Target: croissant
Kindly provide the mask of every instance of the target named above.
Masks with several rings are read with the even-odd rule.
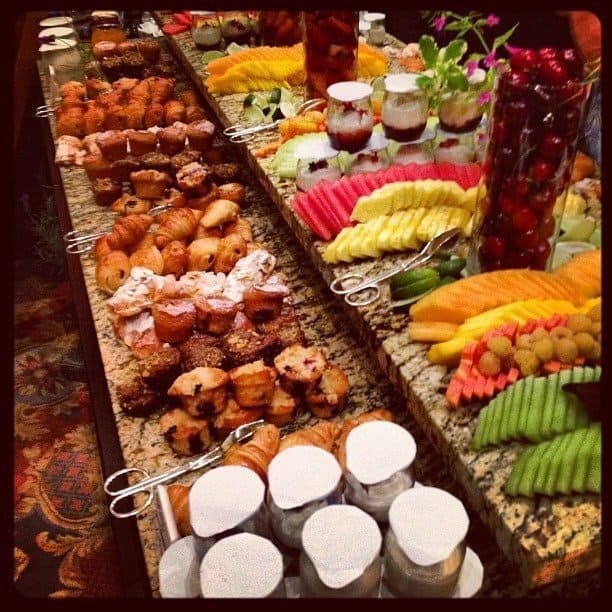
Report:
[[[271,424],[267,424],[256,430],[251,440],[242,445],[234,445],[228,452],[223,461],[223,465],[242,465],[253,470],[266,482],[267,480],[267,469],[272,459],[278,452],[280,440],[280,432],[278,428]]]
[[[172,210],[165,214],[155,234],[155,244],[161,249],[173,240],[182,240],[190,238],[194,233],[203,212],[188,208],[178,208]]]
[[[144,124],[144,119],[146,107],[143,101],[134,100],[125,106],[124,113],[125,111],[125,127],[131,129],[139,130],[143,128]]]
[[[140,249],[144,249],[155,245],[154,240],[154,236],[151,232],[147,232],[140,241],[131,247],[130,252],[132,253]]]
[[[127,120],[124,106],[117,104],[107,107],[104,124],[105,130],[124,130],[127,126]]]
[[[242,205],[244,201],[246,193],[245,187],[240,183],[234,182],[230,182],[219,186],[218,191],[219,193],[218,198],[230,200],[240,205]]]
[[[121,215],[126,216],[136,214],[147,214],[151,207],[151,201],[143,199],[130,194],[124,194],[112,203],[110,207],[110,210]]]
[[[241,408],[233,398],[230,398],[224,410],[216,416],[213,422],[213,427],[217,435],[221,437],[227,436],[230,432],[240,426],[257,420],[261,418],[263,413],[263,408]]]
[[[141,81],[131,89],[127,93],[126,97],[129,102],[138,101],[147,106],[151,101],[151,97],[150,84],[145,80]]]
[[[211,269],[214,263],[221,238],[208,237],[195,240],[188,246],[188,271],[207,271]]]
[[[161,254],[163,262],[163,275],[172,274],[178,279],[180,277],[186,272],[189,258],[189,254],[187,248],[183,242],[178,240],[172,240],[162,249]]]
[[[211,237],[218,238],[223,238],[223,232],[222,228],[218,227],[210,228],[205,228],[198,224],[196,231],[193,237],[195,241],[195,239],[207,238]]]
[[[224,226],[223,231],[224,236],[227,236],[231,234],[237,234],[241,236],[247,244],[253,240],[252,228],[250,222],[243,218],[239,217],[234,221],[229,223]]]
[[[152,216],[141,214],[139,215],[131,215],[119,218],[115,223],[110,234],[107,237],[108,244],[113,250],[126,248],[136,243],[142,239],[154,220]]]
[[[119,288],[128,277],[130,273],[131,267],[128,256],[123,251],[113,250],[102,257],[98,262],[95,273],[96,282],[97,286],[105,292],[111,295]]]
[[[171,484],[166,487],[169,500],[179,534],[183,537],[191,535],[192,531],[190,522],[189,507],[189,495],[190,487],[179,484]]]
[[[347,419],[343,422],[340,433],[336,439],[332,451],[335,456],[344,470],[346,470],[346,440],[351,430],[362,423],[378,420],[382,420],[393,421],[393,415],[388,409],[380,408],[360,415],[354,418]]]
[[[185,105],[181,102],[177,100],[170,100],[164,104],[164,117],[166,125],[171,126],[175,122],[183,122],[185,118]]]
[[[108,234],[102,236],[95,241],[93,248],[93,254],[95,259],[98,260],[113,250],[108,243]]]
[[[231,234],[220,240],[218,245],[217,254],[214,265],[214,273],[222,272],[227,274],[233,269],[236,262],[247,254],[247,244],[241,236],[237,234]]]
[[[158,102],[153,102],[145,109],[144,120],[144,124],[145,128],[148,128],[161,125],[163,121],[164,114],[164,110],[163,105]]]
[[[153,245],[148,247],[139,249],[133,252],[129,257],[129,261],[132,267],[138,266],[147,268],[155,274],[161,275],[163,271],[163,258],[156,246]]]
[[[313,445],[330,452],[332,451],[334,444],[340,433],[340,427],[337,423],[326,421],[321,421],[313,426],[304,428],[291,433],[281,439],[279,448],[279,452],[292,446],[303,445]]]
[[[200,223],[204,227],[209,228],[225,224],[236,220],[240,211],[240,207],[235,203],[230,200],[218,199],[213,201],[207,206]]]

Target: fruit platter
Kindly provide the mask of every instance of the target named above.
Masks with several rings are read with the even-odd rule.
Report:
[[[452,228],[460,228],[465,237],[440,257],[380,284],[380,298],[367,306],[351,306],[339,297],[337,303],[346,326],[354,327],[391,382],[400,390],[409,410],[450,467],[470,503],[493,532],[504,554],[519,568],[526,585],[539,586],[599,567],[601,552],[601,417],[598,406],[601,369],[601,232],[595,168],[582,172],[580,154],[576,162],[561,224],[560,242],[569,244],[551,270],[494,269],[467,276],[464,269],[486,169],[475,159],[465,164],[446,159],[387,164],[367,171],[350,170],[356,158],[339,154],[340,174],[303,191],[295,187],[298,162],[304,151],[320,152],[327,141],[324,110],[293,117],[289,102],[306,100],[302,77],[294,86],[290,63],[299,59],[298,49],[288,48],[272,83],[251,83],[247,90],[224,90],[220,69],[254,70],[257,48],[241,63],[240,52],[204,64],[188,35],[178,35],[171,41],[182,55],[186,69],[199,77],[200,91],[225,126],[242,125],[252,117],[264,122],[271,106],[270,93],[277,86],[270,121],[281,120],[277,128],[257,133],[241,146],[253,171],[328,286],[348,272],[369,279],[400,267],[433,237]],[[358,80],[368,83],[387,73],[403,71],[392,55],[381,69],[376,67],[377,54],[365,52]],[[532,210],[521,206],[512,213],[529,241]],[[557,158],[557,141],[550,137],[540,145],[543,158]],[[559,193],[546,191],[546,211],[564,205]],[[537,165],[535,180],[542,189],[551,163]],[[380,122],[380,108],[373,97],[375,124]],[[491,253],[502,247],[488,238]],[[310,170],[331,169],[321,162]],[[243,84],[253,77],[244,72]],[[542,199],[534,187],[531,196]],[[561,79],[561,73],[544,77]]]

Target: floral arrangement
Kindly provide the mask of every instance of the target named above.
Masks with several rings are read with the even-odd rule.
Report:
[[[443,94],[450,91],[467,91],[470,86],[469,79],[481,65],[486,71],[485,78],[474,90],[478,102],[485,112],[489,111],[493,86],[496,75],[506,62],[496,56],[497,50],[509,40],[518,24],[493,40],[492,45],[487,42],[487,29],[499,24],[499,17],[491,13],[486,17],[481,13],[473,11],[463,16],[450,11],[422,11],[422,18],[438,32],[456,32],[455,38],[445,47],[439,48],[433,37],[426,34],[419,39],[419,49],[426,68],[426,72],[417,79],[418,86],[428,93],[431,108],[437,107]],[[482,51],[472,53],[461,63],[469,48],[463,36],[470,32],[474,33],[482,47]]]

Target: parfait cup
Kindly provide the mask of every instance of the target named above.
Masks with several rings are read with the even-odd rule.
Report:
[[[357,79],[358,28],[359,16],[357,11],[339,10],[319,10],[303,12],[303,28],[307,93],[308,98],[327,97],[327,89],[331,84],[343,81],[351,81]]]
[[[499,76],[495,87],[492,110],[488,128],[488,140],[483,167],[483,173],[474,220],[467,269],[470,274],[507,268],[528,268],[540,270],[550,270],[570,180],[578,136],[588,94],[588,85],[581,81],[569,80],[561,85],[551,85],[527,79],[521,72],[507,71]]]
[[[428,116],[428,101],[426,93],[418,87],[416,81],[419,75],[418,73],[401,73],[389,75],[385,79],[385,92],[383,97],[381,118],[386,137],[399,142],[410,142],[415,141],[423,135],[426,127]]]
[[[486,72],[478,67],[468,79],[469,85],[467,91],[451,91],[444,93],[438,107],[438,116],[440,127],[444,132],[459,134],[473,132],[478,126],[482,119],[484,108],[478,101],[477,91],[486,78]]]

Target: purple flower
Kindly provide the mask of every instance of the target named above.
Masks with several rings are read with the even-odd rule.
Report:
[[[486,68],[490,68],[496,65],[495,51],[493,50],[487,54],[483,61],[483,63]]]
[[[439,32],[443,30],[446,23],[446,17],[442,16],[439,16],[434,19],[433,24],[434,22],[434,27],[437,32]]]
[[[478,95],[477,102],[480,106],[483,106],[490,102],[491,98],[491,92],[489,91],[485,91]]]
[[[489,14],[486,19],[486,25],[490,27],[497,25],[499,23],[500,19],[499,17],[493,14]]]
[[[466,62],[466,70],[467,76],[468,78],[472,76],[478,67],[478,62],[474,60],[473,60]]]

